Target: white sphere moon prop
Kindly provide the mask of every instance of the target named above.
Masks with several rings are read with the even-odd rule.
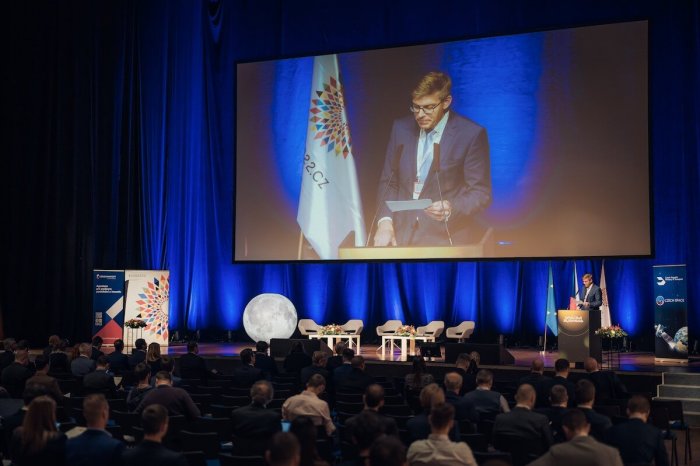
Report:
[[[287,338],[291,337],[297,326],[297,314],[294,306],[290,300],[284,296],[278,294],[266,293],[254,297],[247,305],[243,314],[243,325],[248,336],[254,341],[265,341],[269,343],[271,338]]]

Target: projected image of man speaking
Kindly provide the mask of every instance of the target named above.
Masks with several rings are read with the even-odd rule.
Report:
[[[378,189],[379,202],[374,246],[444,246],[466,244],[474,241],[474,216],[487,208],[492,200],[488,138],[485,129],[474,122],[452,111],[451,78],[443,72],[430,72],[421,79],[413,91],[409,109],[412,115],[396,120],[393,125]],[[392,212],[384,201],[422,200],[432,200],[428,207]]]

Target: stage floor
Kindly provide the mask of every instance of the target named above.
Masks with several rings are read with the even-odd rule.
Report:
[[[649,373],[672,372],[700,372],[700,359],[691,359],[688,364],[671,363],[655,364],[653,353],[641,352],[620,353],[620,361],[619,368],[614,366],[615,370],[627,372],[645,372]],[[547,368],[552,368],[559,355],[557,351],[547,352],[543,354],[535,349],[519,348],[509,348],[508,350],[514,357],[516,363],[512,367],[521,369],[530,366],[532,360],[537,357],[543,357]],[[254,347],[253,343],[199,343],[200,356],[209,357],[237,357],[242,349]],[[406,359],[401,357],[400,351],[396,350],[392,353],[387,352],[386,356],[382,358],[381,351],[377,351],[377,345],[361,345],[361,355],[370,363],[375,361],[384,362],[393,361],[406,364]],[[185,344],[172,344],[167,350],[167,354],[176,355],[186,354],[187,350]],[[428,364],[443,364],[445,359],[435,358]],[[502,369],[510,366],[497,366]]]

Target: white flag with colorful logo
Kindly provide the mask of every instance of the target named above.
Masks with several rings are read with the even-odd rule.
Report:
[[[601,314],[601,327],[611,327],[611,320],[609,304],[604,267],[604,261],[602,262],[601,272],[600,285],[602,296],[602,304],[600,308]]]
[[[337,259],[339,246],[350,232],[354,232],[354,244],[359,247],[365,244],[365,230],[362,206],[353,154],[351,148],[350,133],[336,55],[314,57],[314,66],[310,102],[309,119],[302,173],[302,180],[297,219],[303,233],[321,259]]]

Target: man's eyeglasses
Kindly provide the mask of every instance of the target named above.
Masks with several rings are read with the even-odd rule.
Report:
[[[411,104],[408,109],[413,113],[418,113],[422,110],[426,115],[432,114],[437,107],[445,100],[441,99],[438,103],[424,106],[420,106],[415,104]]]

